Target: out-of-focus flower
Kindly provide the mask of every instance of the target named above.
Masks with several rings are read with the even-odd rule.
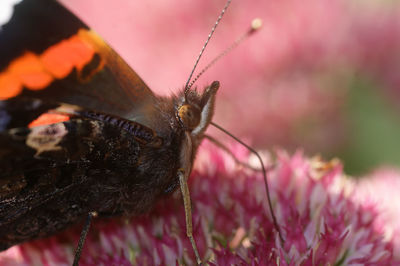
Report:
[[[394,251],[398,246],[398,236],[383,237],[385,226],[392,223],[391,216],[384,220],[378,218],[383,212],[376,204],[362,200],[355,200],[357,188],[343,176],[341,164],[336,161],[324,162],[317,158],[307,159],[299,152],[290,157],[284,152],[278,150],[275,167],[268,172],[274,210],[286,242],[281,245],[268,210],[262,174],[239,166],[228,155],[205,142],[198,154],[194,171],[190,179],[190,184],[193,208],[194,234],[202,257],[213,265],[319,265],[392,265],[396,264]],[[89,235],[81,261],[81,265],[131,265],[173,265],[179,262],[194,263],[194,255],[185,233],[185,217],[179,192],[172,197],[163,199],[149,215],[133,218],[128,221],[118,219],[111,222],[96,221]],[[79,228],[75,228],[50,239],[37,241],[14,247],[0,254],[1,265],[19,264],[24,265],[40,262],[46,265],[72,263],[74,245],[70,239],[76,240],[79,234]],[[234,146],[235,153],[252,163],[254,158],[246,156],[244,151]],[[386,193],[385,189],[377,189],[375,193]]]
[[[354,181],[355,191],[353,200],[366,207],[367,208],[372,207],[376,209],[379,215],[374,220],[373,226],[378,230],[383,231],[386,240],[391,240],[395,246],[394,254],[397,259],[400,259],[400,177],[399,171],[386,167],[384,168],[378,169],[368,176],[359,180]]]

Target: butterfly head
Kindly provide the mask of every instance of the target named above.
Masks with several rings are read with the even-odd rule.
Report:
[[[214,81],[209,87],[208,86],[200,96],[196,91],[192,90],[187,91],[181,101],[178,105],[176,109],[176,118],[180,125],[184,130],[189,132],[193,137],[201,135],[204,132],[211,121],[213,115],[214,109],[214,105],[216,93],[219,87],[219,81]]]

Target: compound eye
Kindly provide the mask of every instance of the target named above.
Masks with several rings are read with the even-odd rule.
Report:
[[[193,106],[188,104],[183,104],[185,105],[180,106],[177,111],[177,117],[180,122],[184,128],[188,130],[192,130],[199,125],[200,121],[200,118],[201,114],[199,109]]]

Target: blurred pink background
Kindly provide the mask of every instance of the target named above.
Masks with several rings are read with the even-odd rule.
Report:
[[[198,71],[247,29],[251,20],[256,17],[263,18],[264,28],[246,41],[207,72],[196,84],[201,88],[214,80],[219,80],[221,84],[214,121],[259,148],[285,147],[289,152],[302,147],[309,156],[320,152],[327,158],[337,156],[344,161],[345,173],[366,176],[365,179],[354,181],[355,192],[351,195],[363,204],[376,203],[381,216],[373,217],[390,233],[397,250],[400,242],[398,229],[400,221],[398,213],[400,202],[398,195],[400,158],[400,103],[400,1],[382,0],[299,0],[255,0],[251,1],[233,1],[215,34],[199,66]],[[61,0],[64,4],[101,35],[131,66],[156,93],[167,95],[183,87],[199,52],[209,32],[224,4],[225,0],[161,0],[145,1],[123,0]],[[299,178],[297,170],[304,169],[303,164],[299,164],[286,174],[288,178]],[[307,190],[301,189],[306,183],[300,182],[289,187],[294,192]],[[291,208],[296,205],[278,201],[281,205]],[[47,246],[57,249],[63,247],[43,242]],[[304,205],[309,199],[305,197],[297,202]],[[175,211],[167,213],[174,216],[184,213]],[[217,167],[219,161],[213,158]],[[7,252],[17,252],[16,248]],[[310,177],[306,172],[303,177]],[[215,199],[209,202],[218,203]]]
[[[251,2],[233,1],[209,45],[199,66],[198,71],[235,39],[247,30],[252,19],[256,17],[262,18],[264,25],[261,31],[252,36],[207,72],[196,84],[201,88],[215,80],[219,80],[221,84],[214,121],[260,148],[282,147],[291,150],[301,147],[310,155],[321,153],[328,157],[339,156],[352,163],[358,160],[361,154],[374,154],[385,153],[386,147],[380,150],[364,151],[365,144],[383,138],[377,133],[365,140],[354,133],[368,131],[363,128],[352,128],[351,116],[346,108],[354,103],[348,101],[350,91],[362,80],[385,98],[384,102],[397,108],[400,94],[400,5],[395,1],[372,1],[316,0],[298,1],[292,0],[276,1],[256,0]],[[65,4],[98,33],[115,49],[155,92],[166,95],[183,87],[199,52],[209,32],[224,4],[224,0],[185,1],[165,0],[143,1],[119,0],[111,1],[103,0],[62,0]],[[360,158],[361,163],[370,167],[385,164],[382,160]],[[389,157],[388,164],[396,164],[400,160]],[[352,152],[361,150],[353,155],[348,150]]]

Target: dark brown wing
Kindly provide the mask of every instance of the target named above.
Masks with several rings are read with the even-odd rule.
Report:
[[[144,109],[152,104],[155,96],[140,78],[104,41],[69,11],[54,0],[25,0],[15,6],[13,16],[6,24],[2,25],[0,32],[0,99],[20,98],[25,97],[41,99],[46,101],[68,103],[130,119],[142,115]]]
[[[163,145],[152,130],[134,122],[87,110],[74,106],[59,106],[36,100],[19,100],[11,99],[0,103],[0,121],[3,121],[0,136],[0,251],[20,242],[50,235],[82,219],[91,211],[96,211],[102,216],[124,214],[138,214],[149,210],[159,196],[172,191],[177,184],[176,175],[179,159],[177,149],[180,138],[172,139],[170,145]],[[56,114],[61,121],[47,124],[32,122],[29,127],[23,125],[24,119],[13,119],[23,114],[27,115],[26,122],[30,121],[29,115],[42,117],[46,115],[54,115],[54,110],[70,110],[69,115]]]
[[[149,209],[157,198],[165,192],[172,191],[175,185],[179,159],[179,149],[182,137],[169,131],[169,119],[160,118],[154,108],[155,96],[133,70],[107,45],[71,13],[53,0],[24,0],[15,6],[12,19],[0,29],[0,250],[23,241],[50,235],[86,216],[89,211],[96,211],[103,215],[114,215],[120,213],[137,214]],[[161,140],[149,126],[152,118],[160,119],[166,129]]]

